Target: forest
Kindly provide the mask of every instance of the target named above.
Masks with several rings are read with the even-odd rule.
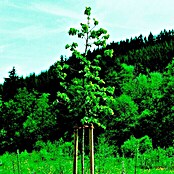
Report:
[[[62,142],[66,149],[66,142],[72,142],[73,126],[94,123],[94,143],[98,147],[98,141],[107,141],[102,147],[107,144],[113,150],[112,154],[116,156],[117,152],[121,156],[127,142],[136,140],[146,140],[151,141],[153,149],[167,149],[171,153],[169,157],[174,157],[174,130],[173,126],[174,122],[174,51],[174,30],[163,30],[159,34],[154,36],[151,32],[148,37],[139,36],[117,42],[105,43],[110,36],[104,28],[94,29],[98,27],[99,22],[94,18],[92,22],[94,26],[90,28],[89,24],[91,12],[87,7],[84,14],[87,16],[87,24],[81,24],[81,30],[70,28],[69,35],[85,38],[86,44],[83,53],[78,52],[78,43],[74,43],[64,46],[72,51],[72,56],[68,57],[63,56],[46,70],[37,75],[33,73],[26,77],[19,77],[14,66],[9,72],[9,77],[4,79],[4,83],[0,85],[0,154],[16,152],[18,150],[21,152],[31,152],[50,143],[53,147],[55,142]],[[131,153],[125,150],[124,156],[131,157]],[[90,50],[91,42],[95,45],[95,50]],[[146,151],[142,150],[143,154]]]

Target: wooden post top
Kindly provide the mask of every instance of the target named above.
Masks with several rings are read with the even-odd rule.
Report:
[[[94,128],[93,124],[92,123],[88,125],[77,126],[77,125],[72,128],[76,129],[80,129],[89,128]]]

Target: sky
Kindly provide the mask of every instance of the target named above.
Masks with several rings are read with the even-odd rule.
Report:
[[[87,6],[92,8],[91,15],[99,21],[99,26],[107,30],[110,35],[109,43],[113,41],[117,42],[141,35],[146,36],[151,32],[155,35],[159,34],[162,30],[166,29],[167,31],[174,29],[174,12],[173,8],[174,4],[174,0],[95,0],[0,0],[0,83],[4,83],[4,78],[9,76],[8,72],[12,70],[13,66],[15,66],[17,75],[25,77],[35,72],[37,74],[41,73],[41,71],[48,70],[50,66],[54,64],[59,59],[61,55],[66,56],[70,56],[70,52],[64,48],[66,44],[70,44],[74,41],[80,43],[79,51],[84,53],[84,46],[83,42],[67,34],[70,27],[74,27],[80,29],[80,23],[85,21],[84,11]]]

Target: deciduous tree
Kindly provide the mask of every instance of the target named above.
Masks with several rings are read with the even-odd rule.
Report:
[[[112,58],[113,54],[113,50],[106,49],[106,41],[109,37],[109,35],[105,29],[101,28],[94,30],[99,23],[94,17],[91,23],[91,8],[86,6],[84,13],[87,17],[87,23],[81,23],[81,30],[76,29],[74,28],[70,28],[69,35],[75,35],[80,38],[85,40],[85,44],[84,55],[77,50],[78,44],[74,42],[72,44],[68,44],[64,47],[71,50],[73,55],[80,61],[81,69],[78,73],[80,74],[80,78],[73,78],[69,84],[65,81],[67,74],[63,71],[66,69],[70,69],[69,65],[65,64],[62,66],[59,64],[57,68],[58,75],[62,80],[61,84],[64,89],[64,92],[58,92],[58,98],[68,107],[69,111],[74,118],[74,120],[78,125],[81,121],[82,124],[89,123],[95,123],[105,128],[105,125],[100,121],[106,116],[110,115],[114,115],[113,109],[108,105],[110,100],[114,100],[112,96],[114,93],[115,88],[112,86],[106,86],[104,80],[100,78],[99,74],[101,70],[100,64],[101,58],[102,60],[102,55],[97,55],[91,62],[87,58],[87,53],[91,46],[95,46],[104,50],[103,55]],[[93,26],[90,24],[93,23]]]

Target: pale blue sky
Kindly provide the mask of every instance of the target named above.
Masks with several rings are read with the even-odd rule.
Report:
[[[116,41],[125,40],[125,39],[143,34],[143,36],[148,35],[150,31],[154,34],[159,34],[161,30],[165,30],[174,29],[174,0],[95,0],[0,0],[0,83],[3,83],[4,77],[8,77],[8,71],[12,70],[12,67],[15,66],[19,76],[26,76],[33,72],[37,74],[47,69],[59,59],[60,55],[70,55],[70,52],[64,49],[66,44],[75,40],[75,38],[68,36],[67,32],[70,27],[79,27],[79,23],[84,21],[85,18],[83,13],[86,6],[90,6],[92,9],[92,17],[95,17],[99,22],[99,26],[107,29],[110,36],[109,42]],[[81,45],[80,49],[83,53],[83,48]]]

